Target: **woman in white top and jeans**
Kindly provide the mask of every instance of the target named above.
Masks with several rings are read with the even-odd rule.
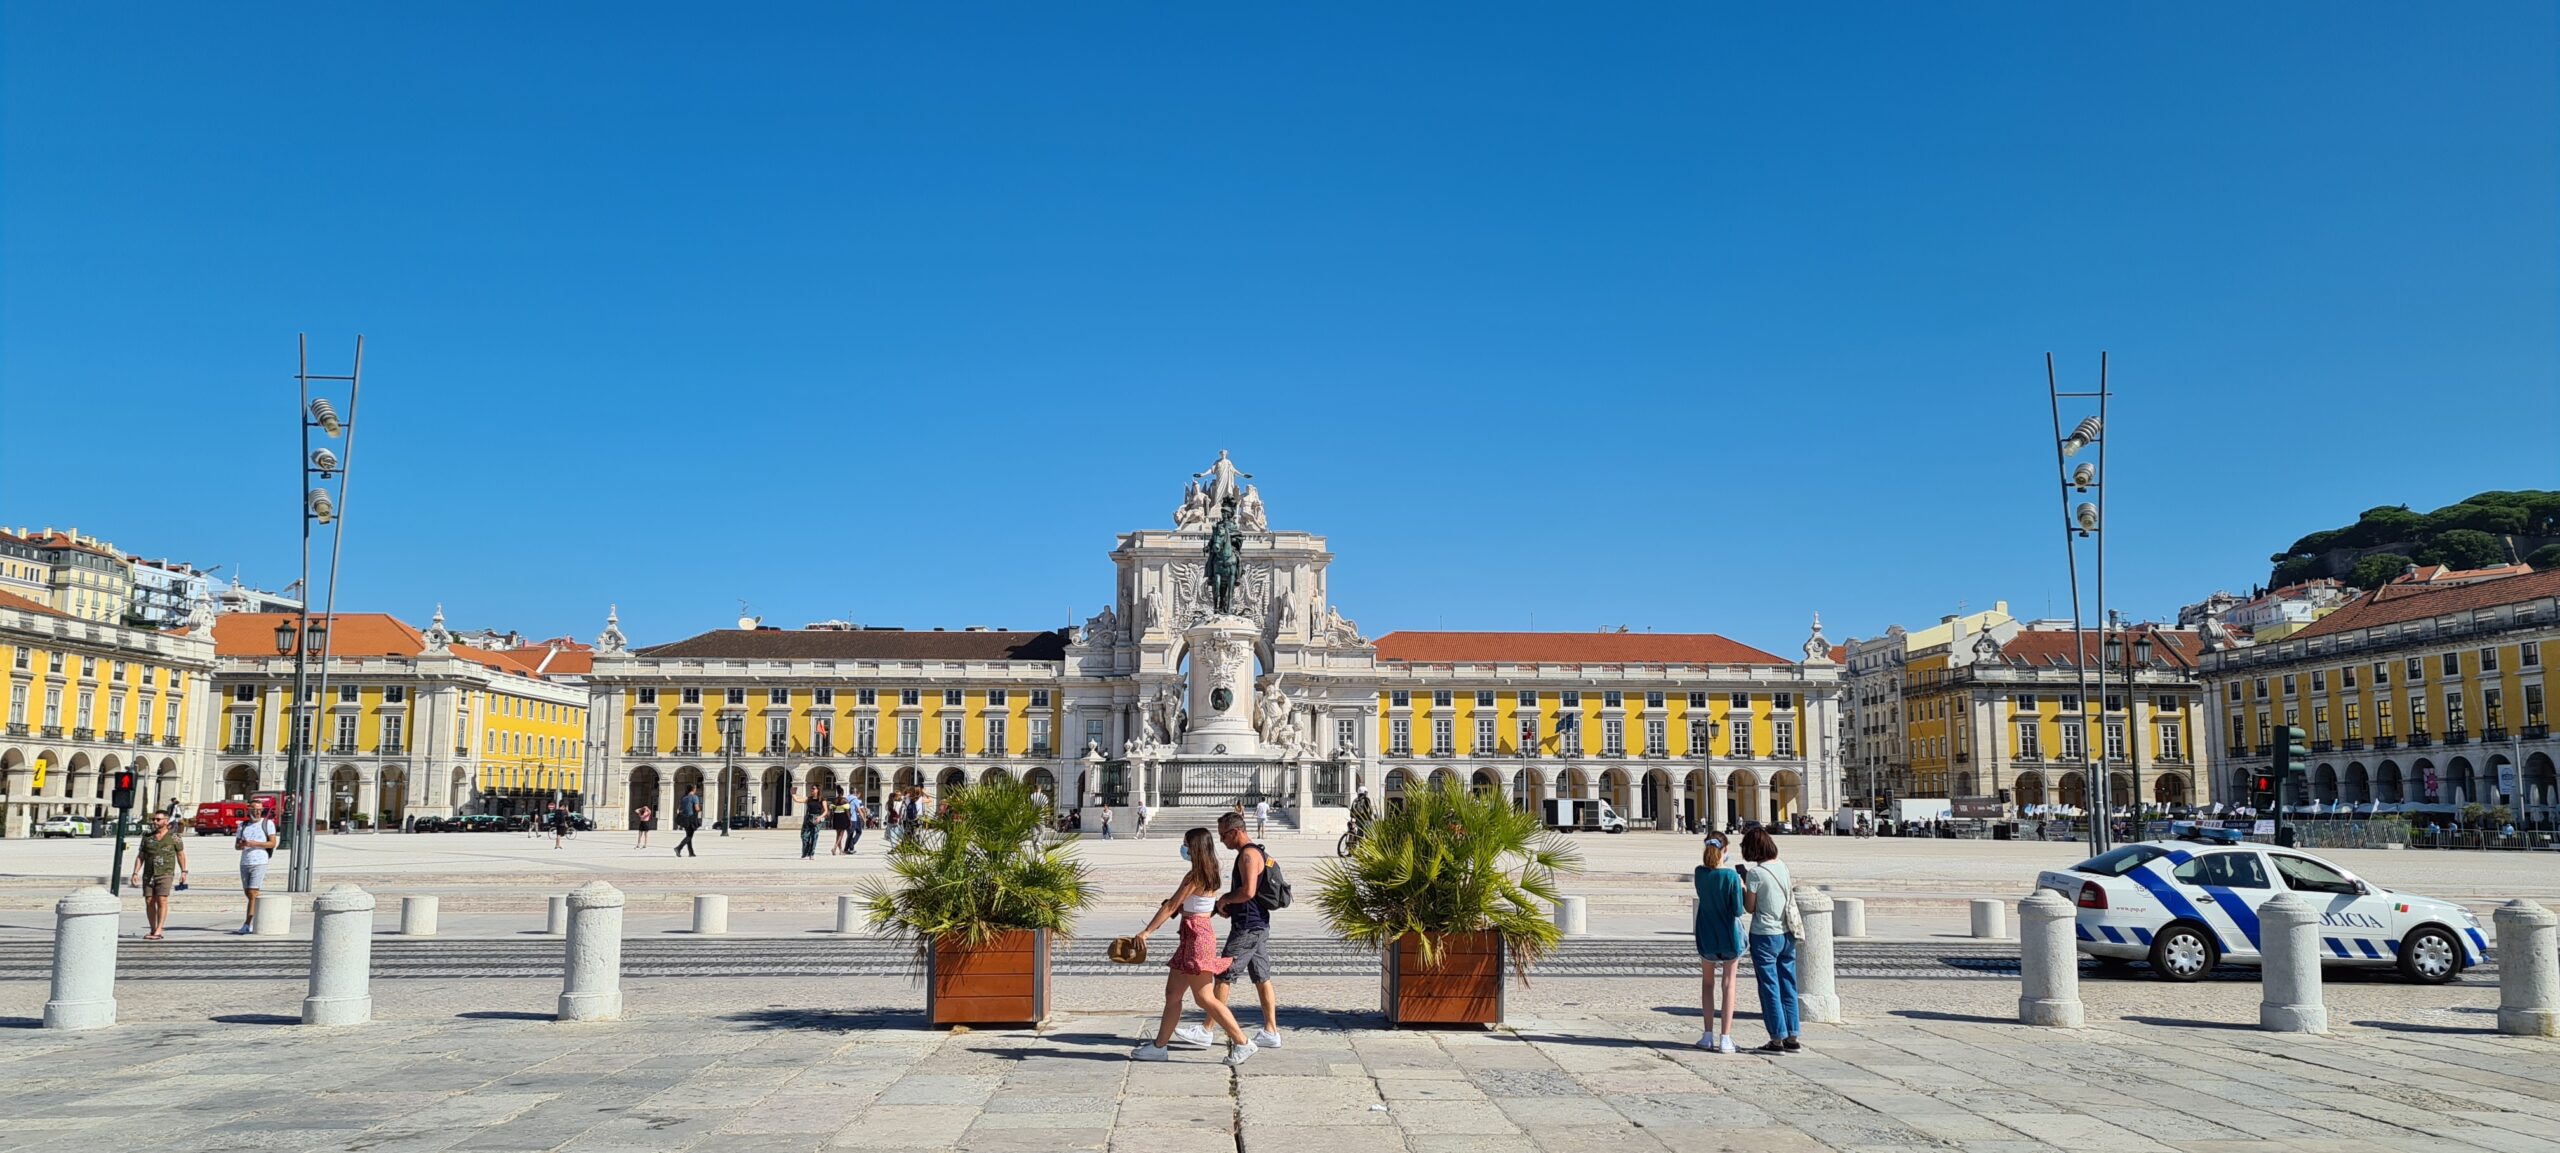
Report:
[[[1789,929],[1792,879],[1786,867],[1777,860],[1778,850],[1773,837],[1765,828],[1753,828],[1742,836],[1743,855],[1748,864],[1742,871],[1745,907],[1749,912],[1749,947],[1763,1018],[1770,1031],[1770,1040],[1756,1050],[1770,1055],[1801,1050],[1795,940]]]

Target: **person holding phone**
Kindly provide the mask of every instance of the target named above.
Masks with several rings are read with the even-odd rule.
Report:
[[[264,879],[273,851],[280,848],[280,832],[270,810],[262,806],[252,810],[254,815],[244,820],[235,833],[235,849],[240,852],[240,873],[245,900],[244,922],[234,935],[247,935],[253,932],[254,919]]]

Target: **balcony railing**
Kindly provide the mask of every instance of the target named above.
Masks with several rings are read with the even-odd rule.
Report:
[[[700,755],[702,751],[701,745],[697,742],[686,742],[680,741],[675,750],[675,754],[686,755]]]
[[[2391,735],[2383,735],[2375,738],[2375,749],[2387,749],[2396,748],[2399,743],[2399,738]]]
[[[2316,740],[2311,743],[2311,750],[2315,753],[2328,753],[2333,751],[2333,742],[2326,740]]]
[[[2485,728],[2482,734],[2482,740],[2490,742],[2508,740],[2508,731],[2502,727],[2493,725]]]
[[[326,751],[332,755],[353,755],[359,750],[354,740],[333,742]]]
[[[245,742],[233,742],[226,744],[223,748],[223,752],[228,755],[244,755],[253,753],[257,750],[253,743]]]
[[[763,755],[770,756],[786,755],[791,751],[787,742],[769,742],[764,746]]]
[[[2546,739],[2549,735],[2549,727],[2546,723],[2536,722],[2530,722],[2523,726],[2521,735],[2525,739]]]
[[[2446,732],[2444,738],[2444,743],[2448,745],[2457,745],[2469,743],[2470,735],[2466,729],[2453,729]]]
[[[162,736],[161,742],[164,747],[176,748],[182,745],[182,739],[179,735],[172,734]]]
[[[391,740],[379,742],[376,751],[377,755],[393,756],[404,755],[405,747],[401,741]]]
[[[72,740],[87,741],[94,739],[94,731],[86,727],[75,727],[72,734]]]
[[[2361,738],[2350,737],[2341,742],[2341,747],[2348,751],[2357,751],[2365,748],[2365,741]]]
[[[8,736],[17,737],[29,736],[30,728],[26,723],[10,723],[7,727]]]
[[[2410,733],[2406,739],[2408,746],[2414,748],[2427,747],[2433,743],[2433,739],[2430,734],[2422,731]]]
[[[120,744],[125,742],[126,735],[123,731],[110,729],[105,731],[105,742]]]

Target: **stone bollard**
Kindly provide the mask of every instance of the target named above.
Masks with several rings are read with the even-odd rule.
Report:
[[[602,880],[590,882],[569,894],[564,983],[557,1019],[563,1021],[610,1020],[621,1016],[622,996],[619,986],[624,894]]]
[[[2262,990],[2260,1027],[2268,1031],[2327,1033],[2321,985],[2320,912],[2310,904],[2288,890],[2260,906]]]
[[[1803,1019],[1814,1023],[1837,1024],[1842,1020],[1834,978],[1833,919],[1836,906],[1830,894],[1817,890],[1798,889],[1793,895],[1805,934],[1797,946],[1797,976],[1799,1009]]]
[[[1863,899],[1854,897],[1834,897],[1832,916],[1834,937],[1847,939],[1862,938],[1866,936]]]
[[[693,900],[693,913],[692,932],[697,935],[724,935],[727,931],[728,901],[726,895],[696,895]]]
[[[1984,898],[1970,900],[1970,936],[1976,939],[2005,940],[2009,936],[2006,921],[2006,906],[2001,900]]]
[[[1565,937],[1578,937],[1587,935],[1587,898],[1580,896],[1559,896],[1553,911],[1553,922]]]
[[[371,1001],[369,992],[370,950],[376,899],[355,885],[338,885],[312,902],[313,930],[308,994],[303,1003],[302,1018],[305,1025],[348,1025],[370,1021]]]
[[[260,895],[252,927],[254,936],[290,936],[293,907],[293,896],[286,893],[267,892]]]
[[[2055,891],[2040,888],[2020,903],[2021,989],[2018,1012],[2021,1024],[2075,1028],[2083,1025],[2083,1009],[2078,992],[2078,957],[2076,941],[2076,905]]]
[[[561,935],[566,932],[568,920],[568,899],[566,895],[553,895],[548,898],[548,909],[545,933],[549,935]]]
[[[2494,913],[2500,984],[2500,1004],[2496,1027],[2503,1034],[2550,1037],[2560,1036],[2560,947],[2560,915],[2528,899],[2513,899]]]
[[[400,934],[406,936],[435,936],[438,930],[439,897],[430,895],[413,895],[402,898]]]
[[[835,933],[846,934],[857,932],[865,922],[865,906],[860,898],[852,895],[838,895]]]
[[[43,1009],[41,1025],[49,1029],[81,1030],[113,1026],[118,1008],[114,995],[121,900],[101,886],[90,886],[57,901],[57,917],[50,996]]]

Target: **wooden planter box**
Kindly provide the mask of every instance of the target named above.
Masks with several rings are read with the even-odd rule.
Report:
[[[1050,934],[1044,930],[1003,933],[979,948],[970,948],[953,941],[937,942],[929,956],[927,971],[927,1011],[931,1025],[1039,1024],[1048,1016],[1050,983]]]
[[[1449,935],[1441,943],[1440,968],[1426,970],[1421,961],[1421,939],[1409,935],[1385,953],[1382,963],[1382,1010],[1390,1024],[1500,1024],[1504,1016],[1504,973],[1506,954],[1500,934],[1487,931]]]

